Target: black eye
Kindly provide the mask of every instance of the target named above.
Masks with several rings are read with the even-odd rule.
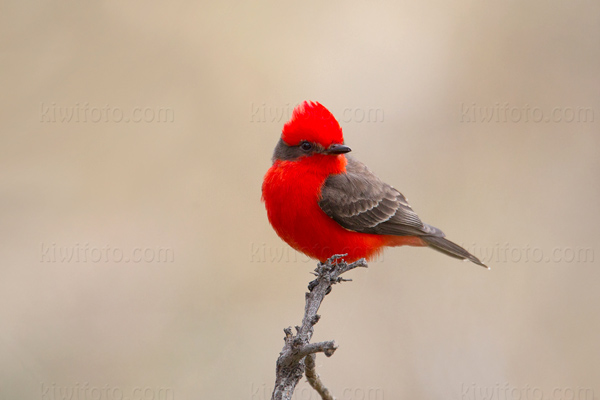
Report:
[[[300,148],[304,151],[308,151],[312,150],[313,147],[311,143],[307,142],[303,142],[300,144]]]

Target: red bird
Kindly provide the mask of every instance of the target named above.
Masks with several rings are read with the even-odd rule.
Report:
[[[480,260],[461,247],[446,239],[442,231],[421,221],[402,194],[391,186],[383,182],[362,163],[345,155],[352,150],[345,145],[341,127],[332,114],[321,104],[314,102],[305,102],[294,109],[291,119],[285,124],[279,141],[274,150],[272,166],[265,175],[262,187],[262,198],[265,204],[269,220],[278,235],[293,248],[312,258],[324,261],[334,254],[347,254],[345,259],[349,262],[363,258],[370,259],[389,246],[428,246],[451,257],[469,260],[479,265],[486,267]]]

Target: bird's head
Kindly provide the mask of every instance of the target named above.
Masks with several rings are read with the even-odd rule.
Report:
[[[273,155],[273,160],[293,161],[312,156],[332,156],[336,157],[351,151],[349,147],[345,146],[341,127],[331,112],[318,102],[305,101],[294,109],[291,119],[284,125],[280,140]]]

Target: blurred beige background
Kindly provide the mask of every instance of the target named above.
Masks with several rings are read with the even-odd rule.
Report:
[[[320,101],[338,117],[354,155],[406,195],[423,220],[443,229],[449,238],[468,247],[492,266],[491,272],[426,249],[390,249],[366,270],[351,272],[353,282],[336,287],[325,302],[314,340],[335,339],[341,347],[332,358],[317,357],[318,371],[338,399],[475,399],[492,398],[597,399],[600,395],[600,213],[600,3],[592,1],[418,2],[169,2],[1,2],[0,236],[0,399],[88,399],[269,399],[284,327],[300,323],[305,289],[315,264],[287,248],[269,226],[260,197],[261,183],[282,126],[294,105],[306,99]],[[303,379],[295,399],[316,399]]]

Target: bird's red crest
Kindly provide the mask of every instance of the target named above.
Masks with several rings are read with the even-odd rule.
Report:
[[[341,144],[344,142],[342,130],[338,122],[329,110],[317,102],[313,102],[305,101],[294,109],[291,119],[285,124],[282,133],[282,138],[285,143],[292,146],[298,145],[302,141],[306,141],[318,143],[326,148],[334,143]]]

